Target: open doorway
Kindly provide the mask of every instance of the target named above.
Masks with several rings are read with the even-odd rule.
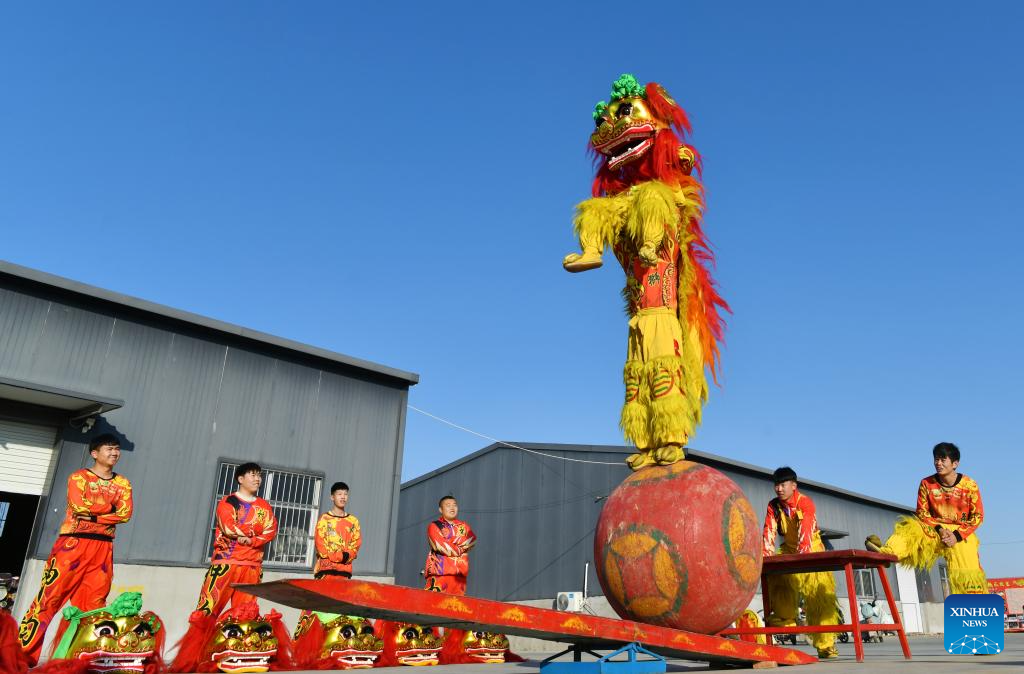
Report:
[[[0,606],[9,610],[13,608],[18,583],[17,579],[22,573],[33,534],[33,530],[40,501],[47,488],[54,461],[57,428],[0,419],[0,465],[4,466],[0,474],[0,586]]]
[[[16,577],[20,574],[25,560],[31,536],[33,524],[40,498],[38,495],[22,494],[0,491],[0,574],[6,573]]]

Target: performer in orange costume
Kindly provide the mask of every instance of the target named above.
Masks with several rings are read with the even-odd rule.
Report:
[[[90,454],[94,462],[91,468],[76,471],[69,476],[67,483],[67,505],[65,517],[43,572],[40,589],[21,622],[19,633],[20,643],[33,667],[38,661],[47,628],[52,618],[67,601],[86,612],[103,607],[111,586],[113,570],[113,543],[116,525],[129,521],[133,511],[132,488],[128,479],[112,471],[120,457],[120,442],[114,435],[104,434],[90,441]]]
[[[769,503],[763,531],[763,555],[768,557],[779,552],[786,554],[819,552],[825,550],[816,521],[816,511],[813,501],[798,490],[796,473],[789,466],[776,469],[773,475],[777,497]],[[834,577],[831,572],[812,572],[797,574],[769,576],[767,588],[772,612],[765,617],[770,626],[791,626],[796,624],[799,598],[803,597],[809,625],[839,625]],[[834,633],[808,634],[808,639],[816,647],[819,659],[833,659],[838,657]],[[776,538],[780,535],[784,538],[780,549],[776,551]]]
[[[237,467],[235,476],[240,489],[221,500],[217,507],[215,539],[211,565],[205,576],[196,611],[218,617],[230,599],[233,607],[256,600],[252,595],[235,590],[230,586],[235,583],[257,583],[261,581],[264,547],[277,535],[277,522],[269,502],[257,496],[262,480],[262,469],[257,463],[246,463]]]
[[[347,513],[346,508],[349,496],[349,486],[343,482],[337,482],[331,486],[332,508],[321,515],[317,523],[315,533],[316,560],[314,566],[314,578],[319,579],[328,576],[352,577],[353,562],[356,558],[361,544],[361,533],[359,521],[354,515]]]
[[[457,519],[458,507],[456,499],[449,494],[439,501],[439,510],[441,518],[430,523],[427,528],[427,537],[431,549],[427,556],[424,573],[426,580],[425,589],[459,595],[465,595],[469,565],[468,551],[476,544],[476,537],[467,523]]]
[[[332,507],[320,516],[315,529],[315,541],[316,558],[313,570],[315,579],[334,578],[351,579],[353,564],[361,545],[361,531],[358,519],[346,510],[349,494],[349,486],[343,482],[336,482],[331,487]],[[307,610],[302,610],[294,634],[298,664],[308,669],[324,669],[347,668],[354,665],[344,665],[332,657],[322,657],[327,635],[326,625],[334,621],[325,619],[327,614],[320,614]]]
[[[876,535],[869,536],[866,542],[867,549],[897,556],[900,564],[922,570],[930,569],[939,558],[945,558],[948,566],[951,594],[988,593],[986,577],[979,558],[979,540],[975,532],[984,520],[984,510],[978,484],[971,478],[956,471],[960,461],[960,450],[955,444],[944,442],[933,447],[933,463],[936,473],[920,480],[915,517],[898,517],[893,533],[884,544]]]

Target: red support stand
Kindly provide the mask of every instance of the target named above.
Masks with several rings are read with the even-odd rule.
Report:
[[[860,619],[853,573],[854,569],[868,568],[878,571],[894,623],[870,624],[871,630],[893,630],[897,632],[906,659],[911,659],[911,653],[902,622],[884,569],[898,560],[895,556],[862,550],[835,550],[815,553],[775,555],[764,559],[762,570],[762,597],[766,622],[770,612],[770,605],[767,593],[767,576],[824,571],[844,571],[850,606],[850,622],[843,625],[746,628],[734,628],[723,631],[721,635],[822,633],[852,631],[857,662],[864,662],[864,652],[861,628],[863,624]]]

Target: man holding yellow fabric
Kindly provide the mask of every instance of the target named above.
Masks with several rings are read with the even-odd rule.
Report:
[[[869,536],[865,543],[869,550],[896,555],[900,564],[923,570],[930,569],[939,558],[945,558],[948,566],[951,594],[988,593],[986,577],[980,563],[978,538],[974,531],[983,523],[984,511],[978,484],[968,476],[957,472],[960,460],[960,451],[954,443],[943,442],[933,447],[933,463],[936,473],[920,480],[915,517],[899,517],[893,533],[884,544],[876,535]]]

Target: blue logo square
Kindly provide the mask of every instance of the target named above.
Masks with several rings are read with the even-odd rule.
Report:
[[[944,646],[947,653],[962,655],[1001,653],[1004,647],[1004,603],[1000,595],[990,594],[954,594],[947,597],[944,604]]]

